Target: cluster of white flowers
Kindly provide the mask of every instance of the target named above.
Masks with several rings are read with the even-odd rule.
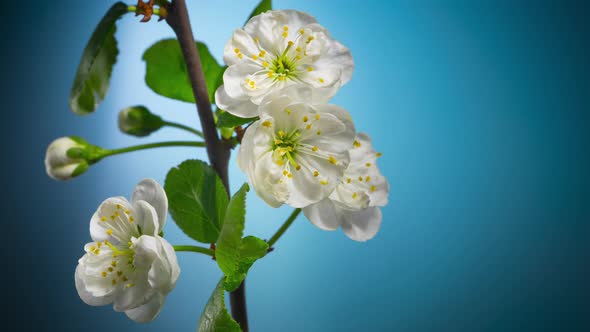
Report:
[[[158,315],[164,303],[165,297],[174,288],[180,272],[175,251],[171,245],[159,235],[166,221],[168,202],[164,189],[154,180],[147,179],[142,181],[136,186],[130,202],[123,197],[112,197],[102,203],[92,217],[90,223],[90,234],[93,242],[86,244],[84,248],[86,253],[80,260],[75,272],[75,283],[79,295],[85,303],[95,306],[113,304],[114,309],[125,313],[131,319],[138,322],[149,322]]]
[[[379,207],[387,204],[389,185],[377,168],[376,159],[381,155],[373,150],[369,137],[365,134],[356,134],[352,119],[346,110],[327,102],[351,78],[354,65],[349,49],[330,37],[329,33],[312,16],[293,10],[267,11],[251,19],[243,29],[236,30],[224,49],[224,59],[228,67],[224,75],[224,83],[216,92],[216,102],[219,108],[239,117],[260,117],[247,130],[242,140],[238,158],[239,167],[246,173],[256,193],[271,206],[276,207],[286,204],[302,209],[307,218],[321,229],[334,230],[340,227],[352,240],[365,241],[373,237],[380,227],[382,216]]]

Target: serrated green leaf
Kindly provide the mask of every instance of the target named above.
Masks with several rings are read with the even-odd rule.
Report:
[[[146,63],[146,73],[145,80],[148,87],[158,94],[173,99],[187,102],[194,103],[195,101],[186,65],[181,50],[180,45],[176,39],[165,39],[156,43],[146,50],[143,55],[143,59]],[[205,44],[198,42],[196,44],[200,56],[210,101],[213,102],[215,90],[222,84],[222,78],[225,68],[218,63],[212,55]]]
[[[215,243],[218,239],[228,203],[228,198],[221,180],[213,169],[204,162],[197,160],[187,160],[169,171],[166,178],[164,187],[169,201],[169,211],[172,217],[181,230],[193,239],[203,243]]]
[[[197,332],[237,332],[241,331],[240,326],[233,320],[225,306],[224,295],[224,289],[223,287],[224,279],[222,278],[214,290],[200,317],[198,324]]]
[[[228,112],[223,112],[218,116],[217,123],[217,127],[222,128],[232,128],[243,125],[248,123],[253,122],[259,119],[259,117],[248,118],[244,118],[238,117]]]
[[[229,291],[232,291],[239,286],[246,276],[247,272],[256,260],[262,257],[266,254],[269,245],[264,241],[255,237],[251,236],[242,239],[245,221],[245,207],[246,193],[249,189],[247,184],[244,184],[232,198],[229,203],[226,211],[223,225],[217,245],[215,253],[216,260],[220,268],[226,276],[225,288]]]
[[[117,42],[115,38],[116,25],[116,21],[127,12],[127,5],[121,2],[117,2],[107,12],[97,26],[86,46],[82,55],[71,90],[69,104],[72,111],[77,114],[82,115],[88,114],[94,112],[99,104],[105,97],[109,87],[110,79],[112,70],[117,58],[118,52]]]
[[[255,261],[265,256],[268,250],[268,242],[253,236],[247,236],[241,240],[239,251],[239,258],[236,270],[233,274],[227,275],[224,285],[225,289],[229,291],[232,291],[239,287],[241,283],[245,278],[249,270]]]
[[[248,19],[248,20],[255,16],[256,16],[260,14],[269,10],[272,10],[272,1],[270,0],[262,0],[253,11],[250,15]]]

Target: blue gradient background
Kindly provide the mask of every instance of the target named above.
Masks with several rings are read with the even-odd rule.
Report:
[[[278,244],[275,252],[252,267],[247,286],[251,331],[590,331],[589,250],[590,192],[588,134],[589,59],[586,8],[574,2],[506,1],[439,2],[435,1],[348,1],[274,0],[275,8],[294,8],[311,13],[353,52],[356,64],[354,78],[333,100],[351,111],[358,129],[370,133],[378,150],[384,153],[379,165],[391,183],[390,203],[384,210],[383,226],[375,239],[364,244],[352,242],[340,232],[322,232],[301,217]],[[2,248],[4,301],[3,324],[12,324],[20,330],[67,331],[193,331],[203,306],[220,275],[215,263],[197,254],[179,253],[182,275],[158,319],[147,325],[135,324],[109,307],[93,308],[81,303],[74,288],[73,271],[88,236],[88,220],[103,198],[129,194],[136,182],[147,176],[162,182],[168,169],[187,158],[206,158],[204,151],[178,147],[108,158],[75,181],[60,184],[46,177],[42,161],[48,142],[62,135],[80,135],[103,147],[121,147],[142,142],[193,138],[169,128],[141,141],[117,132],[116,115],[120,108],[141,103],[168,119],[198,126],[194,105],[167,100],[154,94],[143,84],[144,66],[140,55],[153,42],[173,34],[165,23],[138,24],[131,14],[120,21],[118,35],[121,52],[108,97],[95,114],[77,118],[67,109],[69,90],[82,48],[111,1],[31,1],[13,3],[2,19],[2,185],[3,235]],[[223,45],[255,5],[256,1],[188,1],[195,32],[221,60]],[[271,209],[253,194],[249,196],[247,233],[268,238],[290,212],[289,208]],[[171,221],[166,227],[166,236],[172,244],[190,243]],[[235,165],[235,153],[230,174],[234,191],[245,179]]]

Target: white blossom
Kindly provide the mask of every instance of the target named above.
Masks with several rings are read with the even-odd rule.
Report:
[[[175,252],[172,246],[159,235],[165,223],[168,203],[166,195],[162,187],[155,180],[147,179],[140,182],[135,189],[130,202],[123,197],[113,197],[106,200],[100,205],[90,221],[90,231],[93,242],[86,244],[84,248],[86,253],[79,261],[75,274],[75,281],[78,294],[85,303],[95,306],[113,304],[114,310],[126,313],[129,318],[138,322],[149,322],[159,314],[167,294],[174,288],[180,272]]]
[[[232,37],[227,43],[224,50],[224,61],[229,66],[223,77],[224,84],[216,91],[215,99],[218,107],[240,117],[253,117],[258,115],[258,106],[268,94],[295,84],[303,84],[317,89],[328,98],[334,95],[340,87],[351,79],[354,65],[349,49],[330,37],[329,32],[310,15],[292,10],[279,10],[277,11],[268,11],[250,19],[243,29],[235,30]]]
[[[360,132],[354,141],[352,150],[350,152],[350,163],[340,183],[332,193],[325,199],[318,203],[305,207],[303,211],[306,217],[316,226],[325,230],[335,230],[340,226],[349,238],[358,241],[367,241],[375,236],[381,226],[382,215],[379,207],[386,205],[388,201],[389,184],[377,167],[376,160],[381,154],[376,152],[373,148],[369,136]]]
[[[308,103],[322,99],[313,95],[316,90],[303,86],[294,86],[268,96],[260,105],[260,119],[252,124],[247,130],[242,140],[238,158],[239,167],[246,173],[256,193],[269,205],[277,207],[285,203],[294,207],[303,207],[321,200],[328,196],[340,181],[349,162],[348,151],[353,142],[355,135],[354,127],[348,112],[338,106],[326,104],[312,104]]]

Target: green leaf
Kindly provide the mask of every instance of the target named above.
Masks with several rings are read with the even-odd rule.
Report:
[[[265,255],[269,245],[264,241],[255,237],[250,236],[242,239],[245,221],[245,206],[246,194],[249,189],[248,185],[244,184],[236,194],[232,198],[228,204],[221,233],[218,240],[215,255],[217,263],[226,276],[225,286],[226,290],[231,291],[238,287],[255,261]]]
[[[262,0],[249,16],[248,20],[255,16],[259,15],[260,14],[269,10],[272,10],[272,1],[270,0]]]
[[[116,21],[127,12],[127,5],[119,1],[109,9],[96,28],[87,44],[85,48],[79,64],[71,91],[69,104],[73,112],[80,115],[84,115],[94,112],[99,104],[105,97],[109,87],[109,83],[112,70],[117,58],[118,52],[117,42],[114,35],[116,30]]]
[[[151,46],[143,55],[143,59],[146,63],[146,75],[145,79],[146,83],[153,91],[162,96],[177,100],[194,103],[195,101],[187,69],[181,50],[180,45],[176,39],[166,39],[158,42]],[[222,79],[225,68],[218,63],[209,51],[207,46],[200,42],[196,43],[200,56],[210,101],[213,102],[215,91],[218,86],[222,84]]]
[[[224,284],[226,290],[231,291],[235,290],[245,278],[250,268],[254,263],[257,260],[265,256],[268,250],[268,242],[253,236],[248,236],[242,239],[239,250],[239,258],[236,271],[232,274],[228,275]]]
[[[199,319],[197,331],[200,332],[237,332],[241,331],[238,323],[233,320],[225,306],[223,282],[223,277],[214,290]]]
[[[228,112],[223,112],[218,116],[217,123],[217,127],[222,128],[232,128],[246,124],[255,121],[259,119],[259,117],[247,118],[243,118],[235,116]]]
[[[215,243],[218,239],[228,203],[228,198],[222,182],[213,169],[204,162],[197,160],[187,160],[169,171],[166,178],[164,187],[169,201],[169,211],[176,224],[190,237],[202,243]]]

